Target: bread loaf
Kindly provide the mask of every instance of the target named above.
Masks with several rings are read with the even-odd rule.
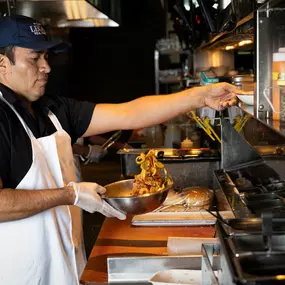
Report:
[[[179,192],[173,190],[169,191],[167,198],[163,204],[161,211],[166,212],[173,212],[194,211],[198,211],[202,210],[209,209],[211,205],[213,197],[213,191],[206,187],[200,186],[191,186],[193,187],[188,187]]]
[[[213,197],[213,192],[209,188],[201,186],[195,186],[184,189],[183,190],[186,196],[186,202],[190,209],[191,210],[195,210],[193,211],[204,209],[208,209],[210,208]]]

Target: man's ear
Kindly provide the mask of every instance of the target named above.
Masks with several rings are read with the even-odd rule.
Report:
[[[7,65],[9,60],[5,55],[1,54],[0,55],[0,74],[4,75],[5,73],[6,75],[7,69]]]

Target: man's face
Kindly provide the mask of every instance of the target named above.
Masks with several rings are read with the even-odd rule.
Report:
[[[31,102],[38,100],[44,94],[48,78],[48,74],[51,70],[49,65],[47,61],[48,55],[47,50],[37,51],[30,49],[25,48],[15,47],[14,52],[14,65],[8,59],[6,70],[5,78],[5,82],[2,82],[15,92],[17,94],[24,97]]]

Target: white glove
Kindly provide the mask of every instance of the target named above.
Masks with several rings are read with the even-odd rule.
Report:
[[[93,214],[96,211],[101,213],[107,217],[116,217],[121,220],[125,220],[127,215],[115,209],[110,205],[106,201],[102,200],[99,194],[104,194],[106,191],[106,189],[96,183],[86,182],[77,183],[73,182],[69,182],[68,186],[72,186],[75,192],[76,198],[73,204]]]
[[[86,157],[87,160],[85,164],[91,163],[94,162],[98,163],[104,156],[108,153],[106,149],[105,151],[101,146],[97,145],[88,145],[89,149],[89,152],[87,156]]]

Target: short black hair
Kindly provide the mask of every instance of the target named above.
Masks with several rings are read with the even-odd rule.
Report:
[[[14,57],[14,46],[6,46],[4,47],[0,47],[0,54],[7,56],[11,63],[14,64],[15,64]]]

